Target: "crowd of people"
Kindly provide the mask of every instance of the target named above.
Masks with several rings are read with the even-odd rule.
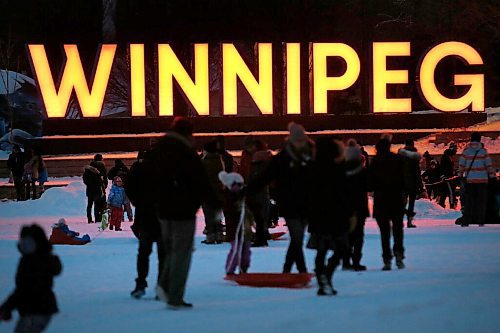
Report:
[[[149,258],[156,242],[159,263],[156,296],[174,309],[192,308],[184,298],[194,245],[196,214],[201,207],[205,215],[206,237],[203,243],[209,245],[231,242],[231,248],[226,260],[226,274],[245,273],[250,269],[252,247],[266,247],[270,238],[269,229],[275,226],[279,217],[283,217],[289,232],[290,240],[282,269],[283,274],[290,274],[294,268],[300,273],[309,273],[304,253],[305,233],[311,234],[305,247],[316,251],[314,270],[319,288],[318,295],[336,295],[332,275],[341,264],[344,270],[363,271],[367,268],[362,263],[365,220],[372,214],[380,230],[383,270],[391,271],[394,258],[397,269],[405,269],[404,218],[406,214],[408,228],[414,228],[415,200],[426,191],[430,197],[438,196],[441,205],[448,197],[452,208],[456,200],[452,182],[461,183],[462,225],[486,224],[493,206],[498,219],[498,207],[489,200],[491,190],[497,191],[496,175],[479,133],[472,133],[470,142],[462,153],[456,172],[453,160],[457,145],[450,145],[438,164],[427,152],[420,156],[412,140],[406,140],[405,146],[396,153],[391,150],[391,135],[383,135],[376,145],[376,153],[370,160],[362,147],[352,138],[345,144],[340,138],[324,136],[312,141],[301,124],[289,123],[289,134],[281,150],[274,156],[264,142],[250,135],[246,140],[239,164],[226,149],[224,137],[218,137],[205,144],[200,155],[195,148],[192,124],[187,118],[175,118],[171,129],[150,150],[139,153],[136,161],[129,170],[120,159],[108,172],[99,153],[84,170],[83,180],[86,185],[88,223],[100,222],[106,211],[110,210],[110,228],[120,232],[125,213],[134,223],[131,228],[139,241],[136,284],[131,296],[142,298],[148,285]],[[22,231],[19,249],[24,255],[20,265],[35,265],[28,257],[35,254],[54,267],[45,278],[47,287],[51,287],[52,278],[61,271],[60,265],[34,225]],[[41,171],[43,160],[35,151],[28,165],[18,147],[8,160],[17,185],[27,169]],[[16,307],[25,312],[22,302],[31,277],[22,275],[33,268],[23,269],[15,292],[0,309],[4,319]],[[53,305],[37,319],[37,325],[47,325],[51,314],[57,310],[52,294],[46,293]],[[27,248],[26,238],[35,239],[33,248]],[[373,193],[373,212],[369,208],[369,193]],[[41,178],[40,174],[33,171],[30,181]],[[106,194],[109,179],[113,183],[107,199]],[[132,204],[136,215],[132,217]]]

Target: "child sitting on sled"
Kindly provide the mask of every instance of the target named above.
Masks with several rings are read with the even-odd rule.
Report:
[[[56,229],[61,231],[68,236],[73,239],[87,243],[91,241],[90,237],[87,233],[81,237],[79,232],[72,231],[67,224],[65,219],[63,218],[62,218],[58,220],[58,222],[53,225],[52,226],[53,231]]]
[[[229,173],[222,171],[218,176],[224,187],[224,195],[226,234],[227,241],[231,242],[231,248],[226,261],[226,271],[227,275],[231,275],[235,274],[236,269],[239,265],[240,273],[246,273],[250,267],[251,253],[251,246],[252,232],[251,228],[253,221],[252,217],[246,206],[243,191],[244,181],[242,176],[237,173]]]
[[[107,202],[108,204],[108,209],[110,210],[109,225],[110,230],[122,231],[121,225],[123,218],[124,209],[123,208],[126,203],[126,198],[125,191],[123,187],[123,182],[120,176],[116,176],[113,180],[113,184],[110,191]]]

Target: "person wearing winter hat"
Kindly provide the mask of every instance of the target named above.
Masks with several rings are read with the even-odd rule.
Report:
[[[113,184],[109,193],[108,198],[108,207],[111,212],[109,222],[109,229],[117,231],[122,231],[121,226],[124,210],[123,208],[126,203],[126,196],[125,191],[123,187],[123,181],[120,176],[116,176],[113,181]]]
[[[277,202],[280,208],[280,214],[285,218],[290,234],[291,241],[286,256],[283,272],[287,273],[291,272],[293,264],[296,264],[298,271],[305,274],[307,270],[303,249],[303,245],[304,235],[310,213],[308,208],[309,204],[310,185],[310,175],[313,158],[314,143],[308,137],[303,126],[295,123],[290,123],[288,127],[289,134],[284,147],[277,155],[273,157],[268,166],[257,179],[253,180],[249,183],[247,195],[250,196],[256,193],[269,184],[274,181],[276,188],[276,196]]]
[[[162,270],[157,289],[157,294],[159,298],[167,303],[171,309],[182,309],[191,308],[193,305],[183,300],[191,263],[196,221],[196,214],[202,204],[206,204],[215,210],[220,209],[222,205],[212,187],[203,164],[194,147],[193,136],[193,125],[187,118],[177,117],[174,121],[170,130],[158,142],[151,150],[144,162],[144,172],[141,181],[148,185],[148,198],[153,206],[160,223],[162,241],[165,253],[165,257]]]
[[[350,199],[353,205],[353,209],[356,216],[356,224],[354,228],[349,234],[349,247],[343,259],[343,269],[347,270],[362,271],[366,270],[366,266],[361,265],[362,251],[364,240],[364,234],[365,220],[369,215],[367,181],[367,173],[365,165],[365,159],[360,148],[355,139],[351,139],[347,141],[346,154],[346,181],[349,186],[347,192]]]
[[[220,181],[224,187],[224,207],[226,222],[226,239],[231,243],[231,248],[226,261],[226,274],[230,275],[234,274],[239,265],[240,273],[246,273],[250,267],[251,255],[251,246],[252,232],[251,228],[253,221],[251,214],[245,203],[245,199],[243,194],[244,180],[240,174],[234,172],[228,173],[222,170],[218,176]],[[241,211],[244,210],[243,216]],[[243,221],[240,219],[243,217]]]
[[[56,224],[52,225],[52,229],[57,229],[61,231],[68,236],[76,240],[88,243],[89,242],[91,241],[90,237],[87,233],[81,237],[79,232],[72,231],[67,224],[65,219],[64,218],[60,218]]]
[[[23,332],[40,333],[46,329],[50,322],[54,314],[58,312],[58,308],[56,299],[53,289],[54,277],[59,275],[63,269],[60,260],[56,255],[52,254],[52,246],[47,238],[44,231],[40,226],[34,224],[27,226],[23,226],[20,233],[20,238],[18,244],[18,248],[22,256],[19,262],[15,280],[16,284],[14,290],[7,299],[0,307],[0,321],[9,321],[12,317],[12,311],[17,310],[20,316],[15,328],[15,332]]]

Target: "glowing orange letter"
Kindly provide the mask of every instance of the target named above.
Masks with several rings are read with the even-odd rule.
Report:
[[[343,90],[348,88],[354,84],[358,77],[360,72],[360,61],[358,56],[354,49],[347,45],[342,43],[313,43],[313,81],[314,97],[313,101],[315,114],[322,114],[327,113],[327,92],[330,90]],[[335,57],[343,58],[347,65],[345,73],[338,77],[327,77],[327,57]]]
[[[209,75],[208,52],[208,44],[194,44],[194,74],[195,80],[193,81],[173,51],[169,44],[158,44],[158,66],[159,76],[158,80],[159,90],[159,116],[173,116],[173,79],[174,77],[188,100],[199,115],[209,115]]]
[[[258,43],[258,75],[259,81],[257,81],[237,50],[233,44],[222,44],[223,71],[223,115],[237,115],[237,78],[239,78],[247,90],[259,109],[264,114],[273,114],[273,108],[272,73],[272,44],[268,43]]]
[[[132,116],[146,116],[146,106],[145,95],[146,91],[145,86],[145,74],[144,51],[144,44],[131,44],[130,49],[131,92],[130,100],[131,98],[131,112]]]
[[[399,98],[391,99],[387,98],[387,84],[408,84],[408,70],[387,70],[387,56],[410,56],[410,42],[377,42],[373,44],[373,112],[411,112],[411,98]]]
[[[82,113],[83,117],[96,117],[100,116],[103,102],[113,62],[116,49],[116,45],[112,44],[103,44],[101,48],[93,82],[90,93],[79,54],[78,49],[76,45],[64,45],[66,60],[58,92],[56,89],[45,50],[44,45],[28,45],[29,51],[47,114],[49,118],[58,117],[65,117],[71,94],[74,88]]]
[[[286,43],[286,91],[287,100],[286,108],[287,114],[301,114],[301,100],[300,71],[300,43]]]
[[[446,42],[438,45],[431,49],[423,58],[420,68],[420,88],[422,93],[426,100],[432,107],[442,111],[460,111],[472,105],[472,111],[484,111],[484,74],[466,74],[454,75],[454,85],[467,85],[471,87],[464,96],[454,99],[448,98],[442,95],[438,90],[435,83],[434,76],[436,67],[441,60],[448,56],[457,56],[461,58],[469,65],[479,65],[483,64],[482,58],[476,50],[467,44],[459,42]]]

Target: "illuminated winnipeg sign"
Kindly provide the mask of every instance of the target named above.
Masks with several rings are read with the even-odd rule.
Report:
[[[66,60],[61,70],[60,81],[56,83],[43,45],[29,44],[28,51],[48,118],[65,117],[71,96],[74,91],[84,117],[100,117],[117,47],[114,43],[101,45],[94,68],[94,75],[92,81],[85,76],[77,45],[64,45]],[[157,44],[157,76],[159,116],[170,116],[174,114],[173,92],[175,80],[187,101],[200,116],[210,115],[209,68],[209,44],[194,44],[192,68],[185,68],[169,44]],[[484,74],[454,74],[454,85],[470,87],[460,98],[448,98],[439,91],[434,78],[437,65],[446,57],[459,57],[466,65],[482,65],[483,61],[479,53],[472,46],[459,42],[445,42],[435,46],[422,56],[417,73],[422,97],[429,106],[438,110],[452,112],[469,108],[473,111],[484,111]],[[257,43],[257,58],[258,68],[255,76],[249,68],[233,43],[221,43],[222,100],[223,115],[236,115],[238,103],[237,85],[239,79],[263,115],[273,114],[273,84],[272,43]],[[309,76],[312,93],[312,114],[324,114],[328,112],[327,93],[348,89],[358,80],[362,64],[358,55],[352,47],[343,43],[310,43],[312,70]],[[409,84],[408,70],[391,70],[387,68],[387,60],[391,57],[407,57],[411,55],[409,42],[374,42],[372,58],[372,109],[373,113],[396,112],[411,112],[411,98],[388,98],[386,87],[390,84]],[[285,101],[287,114],[301,114],[301,55],[299,43],[285,43],[284,51],[285,67]],[[130,68],[130,99],[131,115],[137,117],[146,116],[146,85],[144,44],[129,44]],[[327,60],[330,56],[345,60],[347,70],[340,76],[327,76]]]

